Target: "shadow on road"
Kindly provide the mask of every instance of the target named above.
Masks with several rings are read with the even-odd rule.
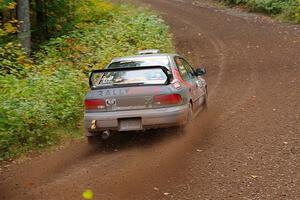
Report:
[[[199,141],[204,144],[209,142],[211,137],[214,135],[212,131],[211,127],[214,126],[214,121],[219,112],[216,112],[216,108],[214,108],[214,111],[204,112],[200,113],[188,127],[182,128],[175,127],[171,128],[159,129],[153,130],[149,130],[142,132],[118,132],[112,134],[108,139],[103,141],[99,144],[95,146],[89,146],[86,140],[85,142],[88,147],[90,156],[97,155],[104,153],[104,154],[115,153],[116,151],[120,152],[133,149],[141,149],[154,148],[160,144],[167,143],[174,141],[181,143],[183,138],[190,141],[191,146],[194,140],[199,143]]]
[[[187,131],[182,128],[167,128],[165,129],[149,130],[142,132],[123,132],[113,133],[107,140],[103,140],[99,145],[93,146],[95,147],[90,146],[91,152],[92,154],[102,152],[107,153],[119,151],[126,150],[133,148],[150,148],[159,143],[161,143],[172,138],[179,138],[183,136],[186,132]]]

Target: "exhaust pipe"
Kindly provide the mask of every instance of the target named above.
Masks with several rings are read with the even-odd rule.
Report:
[[[110,131],[108,130],[104,130],[106,131],[103,131],[101,136],[103,140],[105,140],[109,138],[110,136]]]

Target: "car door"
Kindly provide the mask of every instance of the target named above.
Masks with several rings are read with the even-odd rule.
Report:
[[[184,85],[188,88],[190,96],[193,102],[194,109],[197,109],[199,106],[200,105],[199,100],[201,93],[199,89],[200,85],[195,74],[195,73],[187,61],[180,57],[175,57],[175,62],[177,66],[177,68],[182,79]]]
[[[204,100],[205,90],[205,84],[202,82],[201,77],[196,76],[195,72],[191,66],[186,60],[182,58],[183,59],[183,63],[188,72],[192,75],[192,77],[194,85],[195,100],[194,104],[198,106],[196,107],[200,107],[202,104]]]

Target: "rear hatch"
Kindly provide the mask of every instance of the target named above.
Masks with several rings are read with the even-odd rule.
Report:
[[[170,77],[171,72],[166,68],[161,66],[152,66],[150,67],[141,67],[119,68],[100,70],[96,70],[91,73],[90,80],[90,84],[91,90],[86,97],[85,105],[87,110],[94,112],[98,112],[126,110],[133,110],[163,107],[181,103],[182,101],[180,95],[172,94],[172,88],[170,85]]]

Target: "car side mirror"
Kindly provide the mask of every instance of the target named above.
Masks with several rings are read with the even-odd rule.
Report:
[[[196,74],[196,76],[202,76],[206,74],[206,69],[203,67],[199,67],[201,68],[197,68],[195,72]]]

